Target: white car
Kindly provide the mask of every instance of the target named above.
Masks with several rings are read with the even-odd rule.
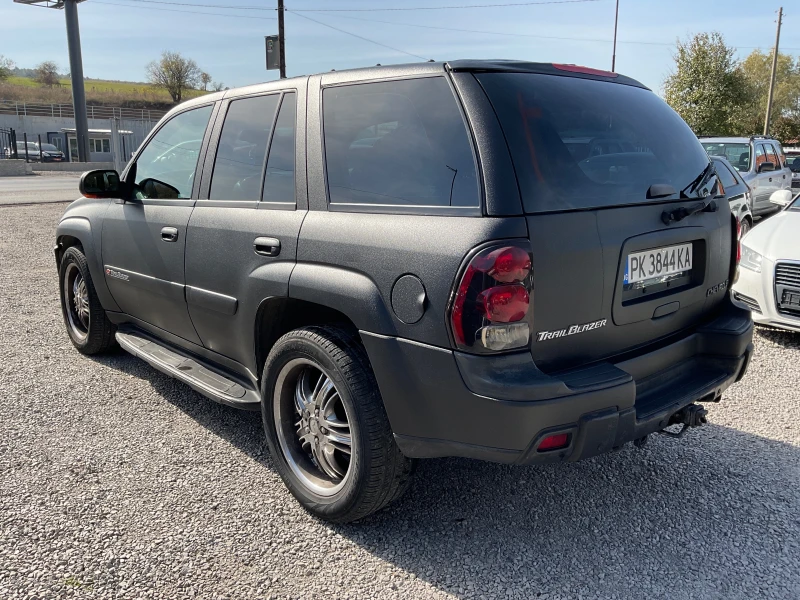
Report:
[[[780,213],[760,223],[741,238],[741,258],[731,293],[733,304],[752,311],[754,322],[800,332],[800,235],[800,192],[793,196],[790,190],[778,190],[771,195],[771,202],[784,207]]]

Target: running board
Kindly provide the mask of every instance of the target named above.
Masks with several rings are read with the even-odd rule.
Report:
[[[249,389],[209,368],[194,358],[189,357],[147,338],[128,332],[117,331],[115,338],[124,350],[145,361],[158,370],[187,384],[196,391],[217,402],[245,410],[260,410],[260,395],[255,389]]]

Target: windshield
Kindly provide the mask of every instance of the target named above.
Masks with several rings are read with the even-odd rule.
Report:
[[[792,203],[787,206],[787,210],[800,210],[800,192],[793,197]]]
[[[43,143],[41,147],[43,151],[57,152],[59,151],[57,147],[55,145],[51,144]]]
[[[728,143],[706,142],[700,142],[709,156],[720,156],[726,158],[739,172],[749,172],[751,161],[750,147],[749,143]]]
[[[498,115],[510,148],[525,207],[527,213],[648,203],[648,191],[654,183],[673,187],[676,199],[680,190],[687,189],[709,165],[709,159],[693,133],[681,118],[651,91],[631,86],[573,77],[538,74],[506,73],[477,74]]]

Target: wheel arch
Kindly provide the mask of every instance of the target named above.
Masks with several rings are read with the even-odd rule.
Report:
[[[291,331],[299,328],[317,325],[337,325],[349,330],[357,335],[358,329],[355,323],[345,314],[340,311],[325,305],[305,300],[287,297],[271,297],[263,300],[257,310],[255,322],[254,341],[255,345],[254,350],[258,381],[261,382],[265,363],[270,351],[279,338]]]
[[[85,217],[73,216],[62,219],[56,230],[56,245],[54,249],[56,265],[60,269],[61,260],[65,251],[70,247],[80,246],[85,256],[96,292],[102,305],[106,310],[119,311],[119,307],[114,300],[106,284],[99,252],[95,245],[91,221]]]

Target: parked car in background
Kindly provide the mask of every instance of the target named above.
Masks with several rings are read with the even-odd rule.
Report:
[[[357,520],[391,503],[407,489],[416,459],[455,456],[518,464],[571,462],[609,452],[673,425],[684,429],[705,424],[704,402],[719,402],[725,389],[743,377],[753,351],[751,313],[733,305],[727,292],[737,264],[737,222],[725,206],[713,164],[686,123],[651,90],[624,75],[571,65],[466,60],[326,72],[206,95],[178,105],[160,121],[122,173],[104,169],[83,174],[80,199],[68,207],[54,235],[63,318],[70,340],[81,353],[94,354],[119,346],[214,400],[243,409],[260,410],[274,467],[299,502],[316,516],[338,522]]]
[[[800,188],[800,148],[794,147],[792,148],[785,148],[784,150],[786,157],[786,162],[792,173],[792,188]]]
[[[710,156],[723,156],[736,168],[750,188],[753,196],[752,212],[755,217],[775,213],[779,208],[769,201],[771,194],[780,189],[790,189],[792,184],[792,171],[786,166],[782,148],[777,140],[762,136],[750,137],[702,137],[700,142]]]
[[[741,239],[741,259],[731,294],[734,304],[752,311],[754,322],[800,332],[800,234],[800,191],[794,194],[788,190],[780,190],[773,193],[772,201],[781,212],[753,229]]]
[[[42,143],[40,152],[39,143],[30,141],[27,144],[27,160],[34,162],[60,162],[65,161],[65,154],[54,145],[47,143]],[[18,158],[22,160],[26,160],[25,141],[17,141],[16,145]],[[12,158],[12,152],[10,148],[5,148],[4,153],[6,158]]]
[[[752,198],[750,188],[735,168],[725,158],[718,156],[712,156],[711,158],[715,166],[717,174],[722,185],[732,213],[740,224],[740,235],[743,235],[753,227],[752,205]]]
[[[53,144],[45,143],[41,143],[41,154],[40,156],[38,143],[35,143],[37,160],[41,159],[42,162],[61,162],[65,161],[65,154]]]

